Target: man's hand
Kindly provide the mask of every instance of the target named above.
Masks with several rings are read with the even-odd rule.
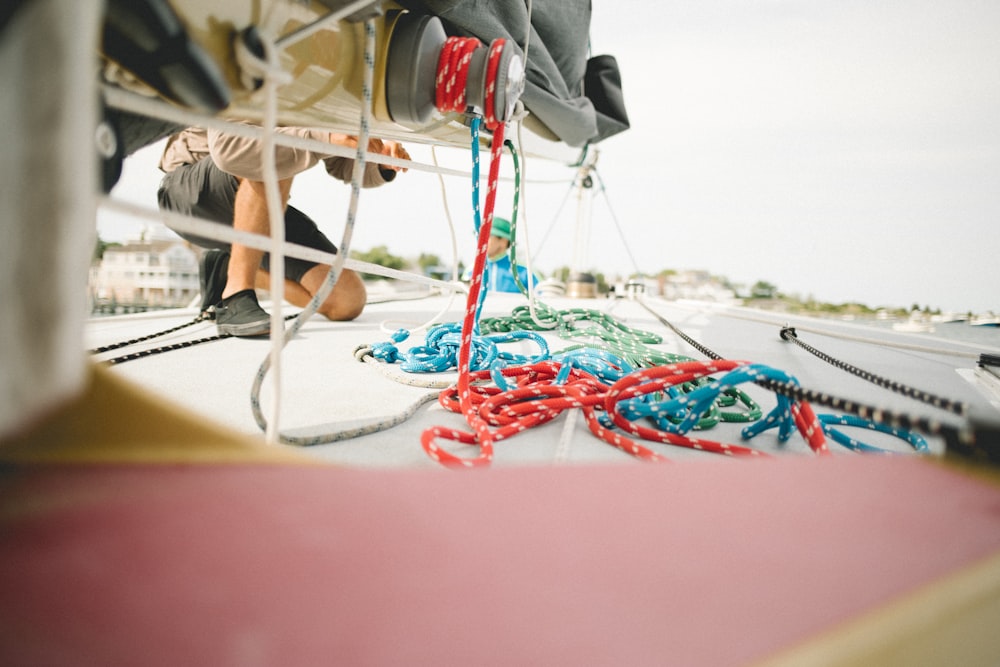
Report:
[[[384,141],[373,137],[369,142],[369,151],[396,158],[405,160],[409,160],[410,156],[401,143],[389,140]],[[388,165],[383,165],[379,166],[384,169],[389,169],[399,172],[399,171],[406,172],[407,168],[402,166]]]
[[[368,145],[368,152],[375,153],[400,159],[409,160],[410,156],[401,143],[394,141],[371,138]],[[346,146],[352,148],[357,148],[357,136],[335,133],[330,133],[329,138],[331,143]],[[394,165],[381,165],[381,168],[396,171],[406,172],[408,168]]]

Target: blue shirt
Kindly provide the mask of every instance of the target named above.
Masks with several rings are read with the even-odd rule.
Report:
[[[513,275],[509,254],[505,254],[495,261],[488,259],[485,271],[484,285],[491,291],[520,293]],[[529,288],[527,268],[521,266],[517,266],[518,276],[525,289]],[[538,278],[533,276],[532,283],[537,284]]]

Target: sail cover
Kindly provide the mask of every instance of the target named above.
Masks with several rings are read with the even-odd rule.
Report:
[[[534,0],[532,7],[525,90],[521,98],[526,108],[561,140],[572,147],[600,141],[630,127],[622,95],[621,81],[615,58],[601,55],[588,60],[591,0]],[[521,0],[497,0],[487,3],[470,0],[404,0],[402,4],[412,11],[421,11],[438,16],[444,23],[449,34],[475,36],[487,43],[498,37],[517,45],[522,56],[528,21],[527,4]]]

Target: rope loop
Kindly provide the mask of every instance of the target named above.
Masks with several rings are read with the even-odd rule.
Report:
[[[435,80],[435,107],[442,113],[473,113],[468,97],[467,87],[469,80],[469,71],[473,58],[473,54],[484,45],[475,37],[452,36],[447,38],[440,52]],[[496,116],[497,83],[499,70],[506,42],[502,37],[492,41],[487,49],[485,78],[482,103],[483,109],[474,111],[481,113],[483,121],[487,129],[494,132],[506,122]],[[503,143],[501,135],[499,143]]]
[[[825,434],[839,444],[853,451],[871,453],[892,454],[892,451],[862,442],[833,427],[835,425],[854,427],[885,433],[905,441],[918,453],[926,453],[930,450],[927,441],[919,434],[887,424],[851,415],[821,414],[818,417],[823,427]]]
[[[449,37],[442,48],[439,58],[437,74],[435,84],[435,106],[443,113],[455,112],[463,114],[466,110],[466,86],[468,78],[468,70],[472,55],[482,43],[475,37]]]
[[[553,356],[553,359],[563,364],[563,370],[556,380],[557,384],[564,383],[571,367],[582,370],[607,383],[613,383],[621,379],[626,374],[632,372],[637,369],[627,361],[607,350],[587,347],[579,347],[565,350]]]
[[[487,74],[484,104],[484,121],[487,129],[494,131],[504,123],[496,115],[496,83],[500,61],[506,41],[501,37],[491,42],[487,58]]]
[[[456,368],[458,363],[458,350],[461,344],[460,326],[456,323],[445,323],[431,328],[426,334],[424,343],[402,353],[395,344],[409,337],[409,332],[401,329],[392,335],[392,342],[380,342],[369,345],[371,355],[383,362],[392,364],[399,363],[402,370],[412,373],[425,373],[444,372]],[[540,335],[532,331],[516,330],[491,334],[486,336],[473,335],[471,342],[473,349],[470,362],[471,369],[477,371],[491,368],[498,361],[505,365],[535,363],[549,358],[550,354],[547,341]],[[500,345],[528,341],[537,346],[538,351],[531,355],[521,354],[501,349]]]
[[[377,342],[371,344],[368,349],[372,357],[387,363],[396,363],[400,358],[399,351],[397,347],[391,343],[385,342]],[[358,358],[363,360],[363,357]]]

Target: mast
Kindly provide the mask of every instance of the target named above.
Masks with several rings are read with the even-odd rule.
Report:
[[[590,258],[590,246],[593,211],[593,176],[599,152],[595,150],[587,152],[579,167],[573,185],[576,192],[577,212],[569,275],[567,281],[567,296],[590,298],[596,296],[596,277],[588,270],[591,265]]]

